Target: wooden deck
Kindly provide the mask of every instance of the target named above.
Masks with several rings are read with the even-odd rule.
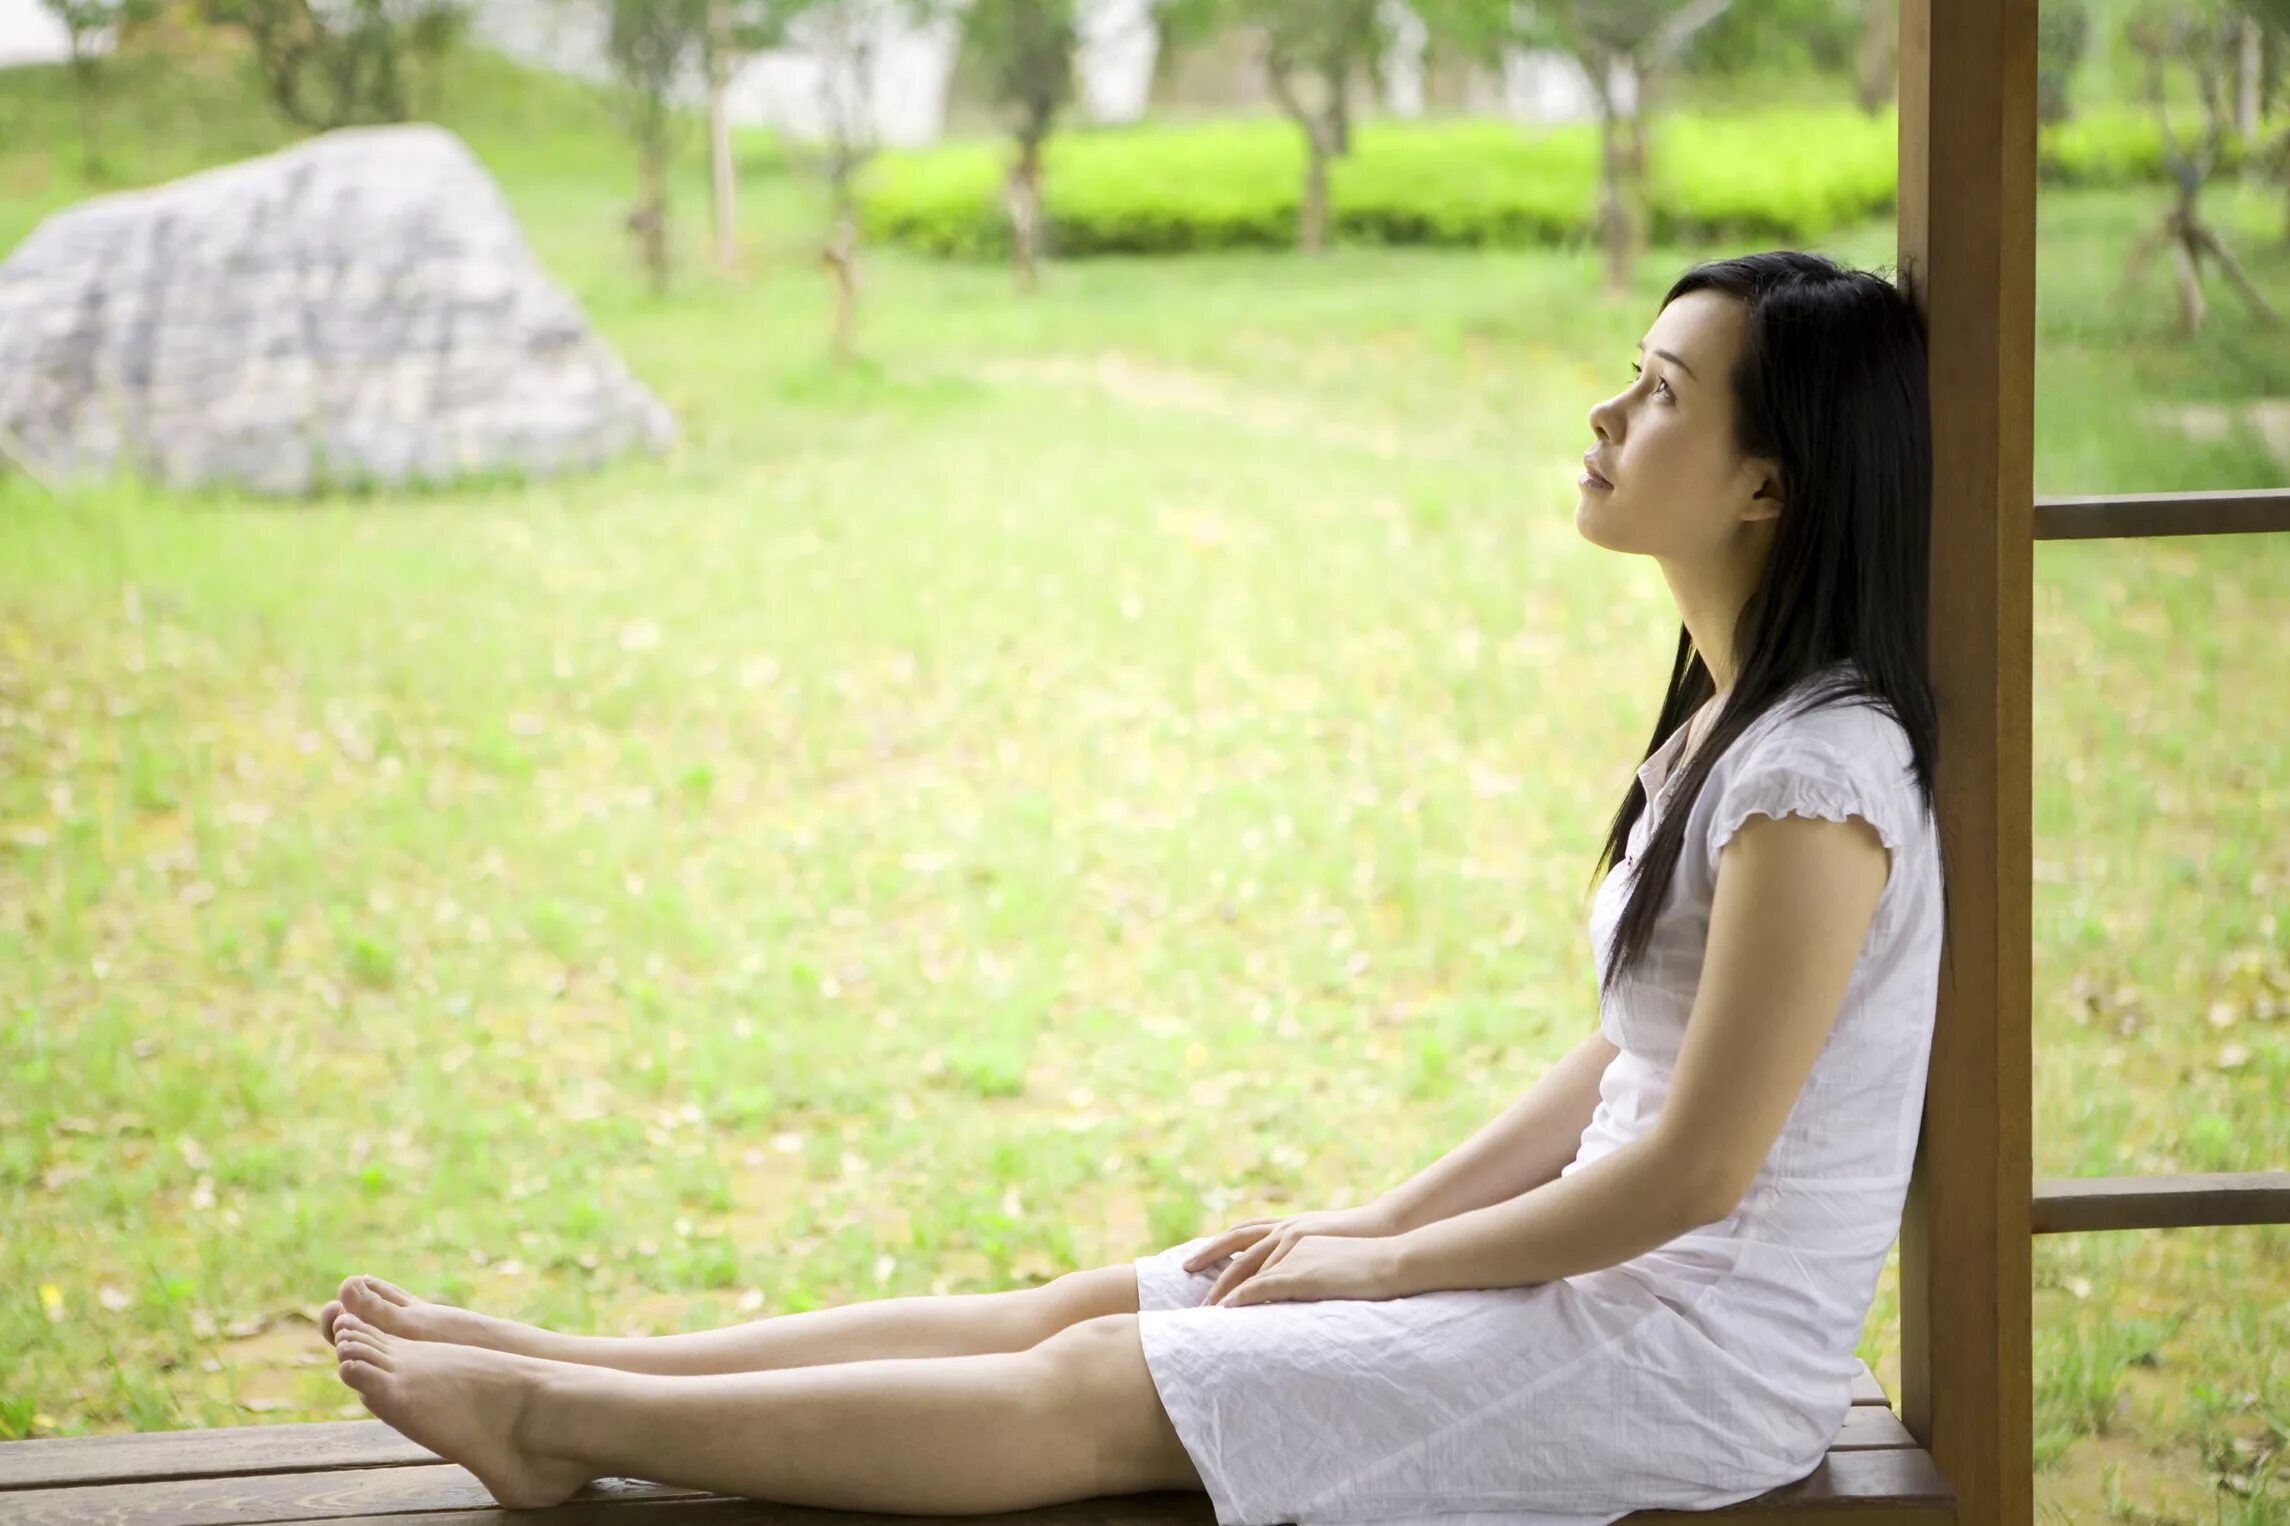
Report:
[[[0,1444],[0,1520],[12,1526],[250,1526],[274,1522],[369,1522],[379,1526],[478,1526],[507,1520],[472,1474],[411,1442],[377,1419],[50,1439]],[[1719,1512],[1648,1511],[1626,1518],[1633,1523],[1704,1521],[1734,1514],[1849,1520],[1863,1526],[1936,1526],[1957,1521],[1954,1496],[1929,1457],[1898,1419],[1873,1376],[1864,1366],[1851,1415],[1822,1467],[1805,1479],[1750,1502]],[[917,1517],[815,1509],[609,1478],[540,1516],[553,1526],[611,1523],[757,1522],[811,1519],[891,1526]],[[1053,1526],[1214,1526],[1205,1494],[1159,1492],[1099,1498],[971,1521],[1028,1521]]]

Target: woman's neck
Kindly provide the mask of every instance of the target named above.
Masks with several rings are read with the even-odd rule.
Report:
[[[1676,767],[1681,773],[1698,751],[1723,703],[1723,696],[1717,696],[1706,702],[1689,717],[1685,726],[1686,736]]]

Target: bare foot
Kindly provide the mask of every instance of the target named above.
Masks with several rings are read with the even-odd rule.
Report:
[[[332,1345],[339,1318],[347,1312],[374,1329],[406,1339],[459,1344],[548,1359],[556,1355],[545,1347],[551,1333],[530,1325],[423,1299],[379,1277],[351,1276],[342,1283],[337,1300],[327,1302],[320,1319],[321,1336]]]
[[[370,1327],[353,1314],[343,1314],[333,1324],[339,1375],[373,1414],[416,1443],[469,1470],[503,1509],[523,1509],[556,1506],[578,1491],[592,1476],[582,1465],[540,1455],[518,1444],[517,1425],[546,1366],[541,1360],[464,1345],[400,1338]]]

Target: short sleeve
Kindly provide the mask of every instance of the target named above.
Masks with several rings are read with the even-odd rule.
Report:
[[[1889,854],[1888,887],[1907,836],[1900,788],[1882,777],[1890,762],[1857,757],[1828,740],[1800,735],[1779,735],[1767,738],[1722,785],[1710,820],[1705,847],[1708,870],[1714,881],[1720,852],[1751,815],[1775,817],[1795,816],[1842,820],[1859,815],[1874,827]]]

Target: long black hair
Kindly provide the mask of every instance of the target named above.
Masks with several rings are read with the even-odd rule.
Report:
[[[1642,852],[1600,984],[1601,995],[1640,963],[1682,848],[1689,811],[1718,756],[1757,718],[1803,684],[1790,714],[1836,700],[1864,702],[1890,712],[1911,742],[1915,779],[1927,813],[1933,811],[1939,710],[1928,672],[1928,592],[1932,469],[1926,326],[1910,295],[1880,274],[1851,270],[1812,252],[1774,251],[1698,264],[1676,280],[1661,304],[1705,287],[1739,300],[1747,310],[1747,345],[1733,372],[1737,445],[1743,454],[1779,461],[1783,504],[1767,562],[1733,632],[1736,678]],[[1715,681],[1682,624],[1671,673],[1646,758],[1715,693]],[[1609,828],[1593,883],[1620,861],[1647,797],[1635,778]]]

